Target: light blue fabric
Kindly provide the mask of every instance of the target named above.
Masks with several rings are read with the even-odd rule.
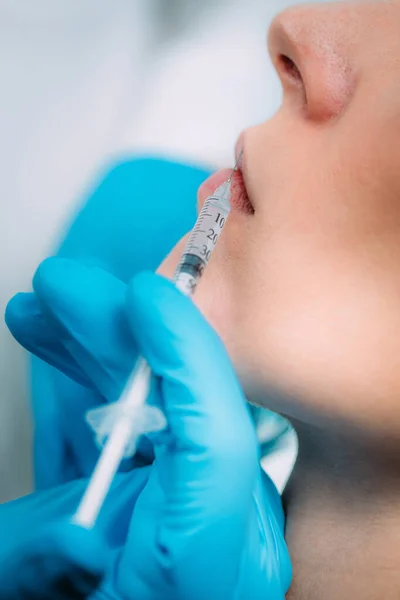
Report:
[[[153,435],[155,459],[151,465],[119,476],[126,494],[131,490],[132,506],[125,502],[123,518],[112,527],[116,552],[105,581],[93,598],[116,598],[182,600],[231,600],[238,599],[283,600],[291,579],[291,566],[284,539],[284,518],[279,495],[260,467],[257,439],[247,404],[223,345],[192,302],[165,279],[149,273],[137,275],[129,286],[98,267],[87,267],[75,261],[53,257],[44,262],[34,277],[34,294],[19,294],[8,307],[8,324],[18,340],[61,370],[86,383],[94,393],[111,402],[120,395],[138,353],[145,355],[155,375],[152,400],[163,409],[169,424],[168,431]],[[105,509],[112,520],[118,518],[121,496],[113,492]]]

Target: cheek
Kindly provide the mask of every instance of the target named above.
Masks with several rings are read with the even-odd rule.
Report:
[[[247,306],[251,311],[251,304],[257,297],[252,294],[247,281],[257,269],[257,264],[252,260],[254,244],[253,231],[255,222],[251,216],[232,211],[223,233],[201,282],[195,299],[196,303],[222,338],[229,352],[233,349],[237,335],[238,325],[242,317],[243,308]],[[251,300],[249,304],[249,292]]]
[[[244,361],[244,354],[251,358],[253,339],[253,331],[259,333],[260,329],[265,326],[266,310],[268,295],[268,270],[265,263],[265,253],[262,249],[267,242],[265,234],[263,235],[255,220],[249,219],[248,216],[233,214],[231,220],[227,225],[196,293],[194,300],[199,308],[221,337],[231,358],[238,370]]]
[[[398,309],[400,294],[400,250],[398,244],[363,242],[360,249],[354,246],[343,248],[332,244],[323,248],[316,244],[276,234],[269,237],[268,246],[258,253],[255,246],[247,255],[249,262],[246,276],[239,272],[234,290],[236,302],[232,327],[233,334],[228,338],[229,350],[249,399],[287,413],[293,417],[320,423],[334,419],[343,424],[343,417],[353,428],[360,425],[372,434],[376,430],[392,436],[394,431],[399,431],[400,413],[398,408],[400,349],[400,313]],[[276,401],[266,391],[273,389]]]

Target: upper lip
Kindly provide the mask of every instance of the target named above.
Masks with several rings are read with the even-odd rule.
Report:
[[[231,199],[232,206],[242,211],[242,212],[253,213],[254,209],[249,197],[245,181],[246,181],[246,171],[243,155],[237,166],[237,170],[232,175],[232,170],[227,168],[216,172],[207,179],[200,187],[198,191],[198,196],[199,210],[201,210],[207,197],[211,196],[220,185],[227,181],[230,176],[232,176]],[[240,152],[236,154],[239,156]]]
[[[244,141],[244,135],[242,134],[236,147],[237,158],[238,164],[238,169],[242,175],[243,183],[250,205],[254,213],[255,207],[252,196],[250,191],[249,193],[249,186],[247,155],[245,150]]]

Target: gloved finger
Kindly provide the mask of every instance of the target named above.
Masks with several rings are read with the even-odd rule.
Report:
[[[33,279],[33,286],[43,313],[60,336],[63,345],[74,359],[96,384],[101,394],[111,401],[116,400],[122,388],[123,377],[132,367],[134,360],[134,348],[127,324],[124,309],[125,285],[113,276],[98,268],[90,269],[67,259],[51,258],[44,261],[39,267]]]
[[[60,335],[58,321],[54,329],[53,317],[45,317],[39,303],[38,296],[32,294],[19,294],[9,303],[6,314],[6,321],[15,338],[27,349],[49,364],[40,366],[35,364],[33,370],[33,405],[36,432],[35,441],[35,478],[37,489],[44,489],[50,485],[56,485],[73,479],[91,474],[99,455],[99,450],[95,444],[93,434],[85,422],[84,415],[91,409],[101,405],[105,400],[94,389],[93,379],[89,378],[70,352],[65,349],[60,339],[64,338],[64,332]],[[140,454],[133,460],[124,461],[120,470],[128,471],[138,465],[147,464],[153,461],[152,445],[144,440],[140,444]],[[59,370],[51,372],[49,365]],[[43,368],[47,372],[43,378]],[[38,402],[34,400],[38,394]]]
[[[90,269],[75,261],[53,258],[45,260],[39,268],[34,279],[35,294],[20,296],[16,310],[8,312],[15,317],[8,319],[9,324],[25,347],[79,382],[85,382],[89,390],[83,390],[72,381],[64,380],[63,385],[58,385],[58,394],[63,404],[58,403],[58,411],[64,410],[65,440],[69,440],[69,448],[77,456],[75,467],[83,468],[81,475],[89,474],[99,450],[93,448],[92,435],[84,422],[83,414],[89,409],[101,404],[103,398],[112,401],[117,399],[133,366],[137,352],[126,318],[125,301],[126,286],[111,275],[97,268]],[[140,443],[137,455],[133,460],[124,461],[120,469],[126,471],[138,466],[151,463],[153,459],[152,444],[143,438]],[[77,441],[76,430],[80,423],[88,434]],[[79,458],[83,440],[86,440],[84,456]],[[70,418],[75,419],[77,424],[71,431]],[[73,365],[79,365],[79,375]],[[61,375],[54,374],[54,378],[60,379]]]
[[[92,388],[97,390],[109,401],[117,400],[127,376],[133,366],[137,352],[126,319],[125,303],[126,285],[108,273],[97,268],[90,269],[77,262],[60,258],[51,258],[45,260],[38,268],[33,281],[36,299],[42,315],[44,316],[51,331],[61,343],[65,357],[65,351],[86,375]],[[43,353],[43,344],[37,349],[34,337],[22,341],[35,354]],[[28,334],[34,329],[30,325],[27,329]],[[65,368],[60,360],[60,367],[65,372]],[[45,346],[48,352],[52,342]],[[68,375],[75,377],[70,371]],[[55,351],[52,345],[51,352]]]
[[[9,600],[51,600],[82,599],[87,598],[100,584],[110,557],[110,553],[102,539],[93,531],[88,531],[68,523],[60,523],[42,531],[22,547],[16,548],[13,554],[0,565],[0,597]]]
[[[160,391],[171,434],[171,441],[157,456],[158,467],[156,476],[160,478],[165,492],[165,507],[156,523],[148,513],[146,526],[154,531],[154,545],[145,545],[149,553],[148,560],[156,560],[173,578],[182,597],[187,597],[178,582],[191,580],[193,589],[204,590],[204,574],[217,584],[219,597],[227,597],[234,589],[252,505],[252,497],[258,474],[258,454],[256,437],[245,400],[232,366],[221,341],[191,301],[180,293],[170,282],[152,274],[141,274],[132,281],[128,294],[128,309],[132,330],[140,350],[160,380]],[[143,549],[141,540],[132,526],[132,534],[121,565],[133,564],[134,556]],[[224,556],[224,570],[219,567],[220,556]],[[143,495],[139,502],[149,501],[149,496]]]
[[[84,372],[60,341],[60,336],[54,329],[42,312],[37,296],[33,293],[19,293],[10,300],[6,308],[5,317],[5,322],[15,339],[27,350],[83,385],[88,386],[92,384]]]

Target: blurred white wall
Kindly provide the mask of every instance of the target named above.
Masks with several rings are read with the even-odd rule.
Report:
[[[64,223],[100,169],[116,156],[149,150],[216,166],[230,164],[233,156],[233,144],[241,129],[271,115],[280,103],[280,87],[267,58],[266,35],[268,24],[273,15],[290,2],[283,0],[15,0],[0,0],[0,183],[1,197],[0,312],[4,312],[7,300],[17,291],[29,289],[32,275],[40,260],[51,250]],[[0,502],[28,492],[31,485],[31,430],[25,356],[0,322]]]

